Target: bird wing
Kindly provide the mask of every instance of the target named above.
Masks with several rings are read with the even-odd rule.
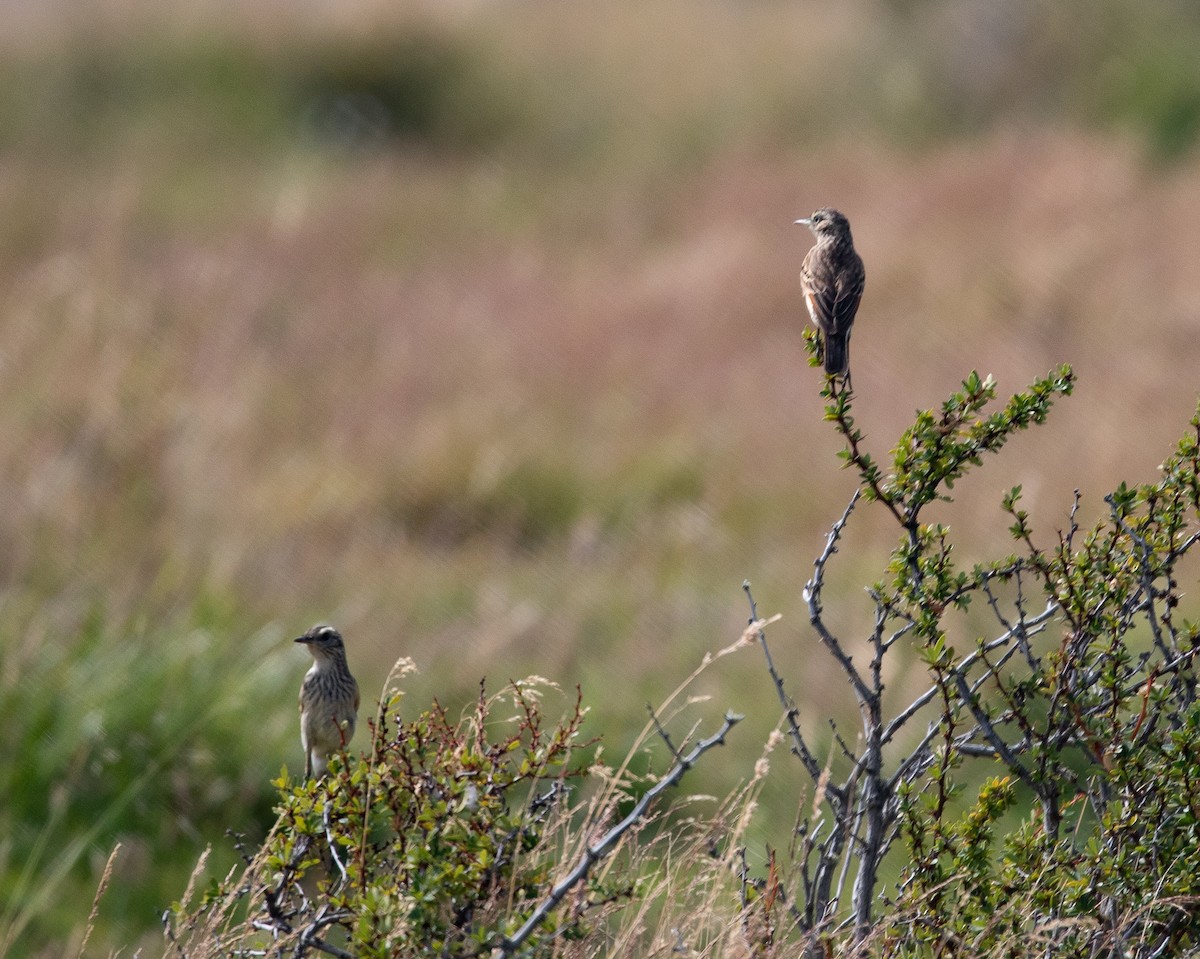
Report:
[[[815,246],[804,262],[802,269],[802,281],[810,314],[817,326],[827,333],[835,334],[847,330],[855,318],[864,285],[864,275],[862,270],[843,270],[835,272],[831,269],[828,258],[814,255]]]
[[[846,331],[854,321],[864,288],[864,272],[860,269],[852,273],[844,272],[839,276],[836,286],[836,294],[831,312],[835,325],[837,331]]]

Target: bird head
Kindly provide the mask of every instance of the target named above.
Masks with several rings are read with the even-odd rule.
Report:
[[[810,217],[796,220],[795,223],[807,226],[818,239],[826,237],[834,238],[847,237],[851,234],[848,219],[836,209],[828,208],[817,209]]]
[[[331,626],[324,624],[319,624],[314,626],[303,635],[295,639],[295,642],[306,645],[314,659],[330,659],[339,654],[344,654],[344,644],[341,634]]]

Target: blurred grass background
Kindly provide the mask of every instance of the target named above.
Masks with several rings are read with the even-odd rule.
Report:
[[[55,957],[76,949],[107,851],[124,843],[90,951],[157,946],[157,912],[180,895],[197,854],[211,841],[218,869],[233,863],[226,827],[259,837],[271,820],[270,777],[300,765],[293,698],[308,661],[288,641],[319,618],[340,625],[368,703],[397,655],[417,660],[410,701],[466,702],[484,675],[494,684],[532,672],[584,690],[592,729],[620,756],[646,714],[704,655],[733,641],[747,616],[740,582],[751,579],[763,613],[783,612],[773,647],[809,727],[853,712],[837,669],[814,651],[799,593],[828,527],[850,494],[804,353],[797,269],[810,240],[791,220],[829,203],[849,214],[869,278],[853,351],[859,420],[879,456],[918,407],[937,403],[974,367],[1012,391],[1064,360],[1080,374],[1078,393],[938,514],[961,534],[966,562],[1005,551],[999,492],[1018,482],[1047,535],[1065,522],[1073,487],[1084,488],[1084,520],[1098,516],[1111,486],[1147,479],[1194,409],[1200,354],[1199,12],[1183,0],[1043,0],[657,1],[371,2],[171,5],[130,0],[16,2],[0,9],[0,865],[0,952]],[[751,715],[700,787],[721,793],[749,774],[779,710],[752,650],[706,673],[701,719],[731,708]],[[832,571],[831,619],[853,638],[870,622],[862,585],[878,576],[895,530],[869,513],[852,529]],[[800,774],[782,756],[763,803],[784,830],[805,798]]]

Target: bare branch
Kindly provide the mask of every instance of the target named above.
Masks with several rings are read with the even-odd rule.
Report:
[[[861,703],[870,699],[871,691],[853,664],[850,656],[844,652],[839,642],[826,627],[822,618],[821,593],[823,588],[825,568],[830,558],[836,551],[837,544],[851,514],[862,494],[862,489],[856,489],[847,507],[828,535],[825,547],[814,563],[814,574],[805,587],[803,595],[809,609],[811,622],[822,642],[833,655],[847,676]]]
[[[642,795],[629,814],[595,843],[587,847],[582,857],[566,876],[552,887],[550,891],[525,922],[511,937],[504,937],[493,954],[507,956],[515,952],[574,886],[585,879],[594,865],[602,859],[628,830],[643,818],[649,806],[662,792],[678,783],[687,771],[691,769],[703,754],[716,746],[724,744],[726,735],[744,717],[728,712],[721,728],[709,738],[700,741],[686,756],[679,758],[668,774]]]

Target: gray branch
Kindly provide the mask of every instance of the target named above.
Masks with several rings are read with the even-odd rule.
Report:
[[[567,875],[554,886],[521,927],[510,937],[504,937],[492,956],[507,956],[515,952],[574,887],[586,878],[594,865],[603,859],[625,833],[644,817],[647,809],[657,796],[680,781],[686,772],[692,768],[702,755],[713,747],[724,744],[726,735],[744,717],[727,712],[722,726],[714,735],[701,741],[685,756],[679,758],[668,774],[643,794],[629,814],[593,845],[588,846],[580,859]]]

